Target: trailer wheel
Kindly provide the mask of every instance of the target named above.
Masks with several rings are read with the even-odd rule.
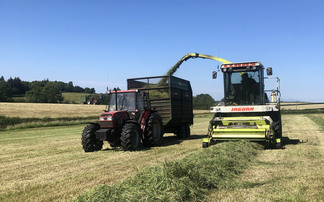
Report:
[[[184,139],[182,138],[186,137],[186,129],[185,125],[182,125],[178,127],[176,133],[175,133],[179,140],[180,139]]]
[[[133,123],[127,123],[123,126],[121,134],[121,145],[123,150],[126,151],[133,151],[138,149],[140,145],[141,135],[141,131],[138,125],[137,125]]]
[[[191,133],[189,124],[188,124],[186,126],[185,124],[185,129],[186,133],[185,131],[185,137],[190,137]]]
[[[86,126],[83,131],[81,141],[82,139],[82,145],[85,152],[90,152],[97,151],[101,150],[103,145],[103,141],[97,140],[95,136],[95,131],[99,129],[99,126],[94,124],[93,124]]]
[[[155,146],[160,145],[163,137],[164,132],[163,131],[163,125],[161,117],[156,113],[152,113],[149,117],[148,120],[146,130],[144,134],[143,144],[148,147],[151,146]]]

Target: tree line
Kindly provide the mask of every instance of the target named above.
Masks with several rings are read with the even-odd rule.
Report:
[[[26,97],[26,102],[47,103],[59,103],[63,101],[62,92],[67,92],[90,93],[95,93],[95,88],[83,88],[79,86],[74,86],[72,81],[67,83],[59,81],[49,81],[48,79],[40,81],[33,81],[31,82],[27,81],[23,81],[18,77],[12,78],[10,77],[7,81],[2,75],[0,78],[0,102],[9,102],[13,101],[13,97]]]
[[[98,100],[98,104],[107,104],[109,99],[109,95],[95,94],[95,88],[83,88],[79,86],[74,86],[72,81],[66,83],[59,81],[49,81],[48,79],[40,81],[22,81],[19,77],[11,78],[11,77],[6,81],[2,75],[0,78],[0,102],[12,102],[14,97],[25,97],[27,102],[40,103],[61,103],[63,100],[62,92],[71,92],[86,93],[93,94],[91,98],[95,100]],[[200,94],[193,97],[193,109],[201,109],[208,110],[211,106],[215,105],[215,100],[208,94]],[[116,90],[120,90],[119,88]]]

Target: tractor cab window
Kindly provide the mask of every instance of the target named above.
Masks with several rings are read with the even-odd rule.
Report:
[[[135,92],[130,92],[132,93],[117,93],[117,99],[116,97],[116,93],[112,93],[110,96],[110,99],[108,111],[135,111],[135,103],[136,96]],[[117,105],[117,109],[116,107]]]
[[[140,111],[142,111],[147,107],[146,105],[145,98],[145,94],[143,93],[138,93],[136,94],[137,96],[137,104],[136,109]]]
[[[260,93],[261,92],[260,77],[259,71],[241,71],[239,72],[224,72],[225,100],[225,105],[254,105],[261,104],[261,100]]]

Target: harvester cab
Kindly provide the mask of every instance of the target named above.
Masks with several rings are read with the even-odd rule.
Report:
[[[224,84],[224,98],[219,105],[211,108],[211,112],[215,113],[213,118],[210,122],[208,133],[208,138],[205,138],[203,142],[203,147],[207,147],[212,144],[222,141],[233,140],[239,140],[243,139],[265,143],[266,148],[281,148],[281,139],[282,133],[280,107],[280,80],[276,77],[264,77],[264,66],[259,62],[243,62],[241,63],[229,63],[221,65],[220,70],[223,74]],[[277,79],[277,85],[276,89],[269,90],[265,90],[265,79]],[[272,68],[267,68],[267,75],[272,75]],[[215,72],[213,72],[213,78],[217,77]]]

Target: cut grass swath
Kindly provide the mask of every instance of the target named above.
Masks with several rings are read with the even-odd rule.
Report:
[[[220,189],[234,186],[234,178],[250,165],[250,163],[258,153],[258,146],[250,142],[240,141],[242,142],[227,142],[213,146],[198,153],[190,156],[179,161],[166,162],[161,165],[154,166],[143,170],[137,175],[113,186],[102,185],[97,187],[81,196],[76,200],[81,201],[161,201],[197,201],[203,199],[210,189]]]

